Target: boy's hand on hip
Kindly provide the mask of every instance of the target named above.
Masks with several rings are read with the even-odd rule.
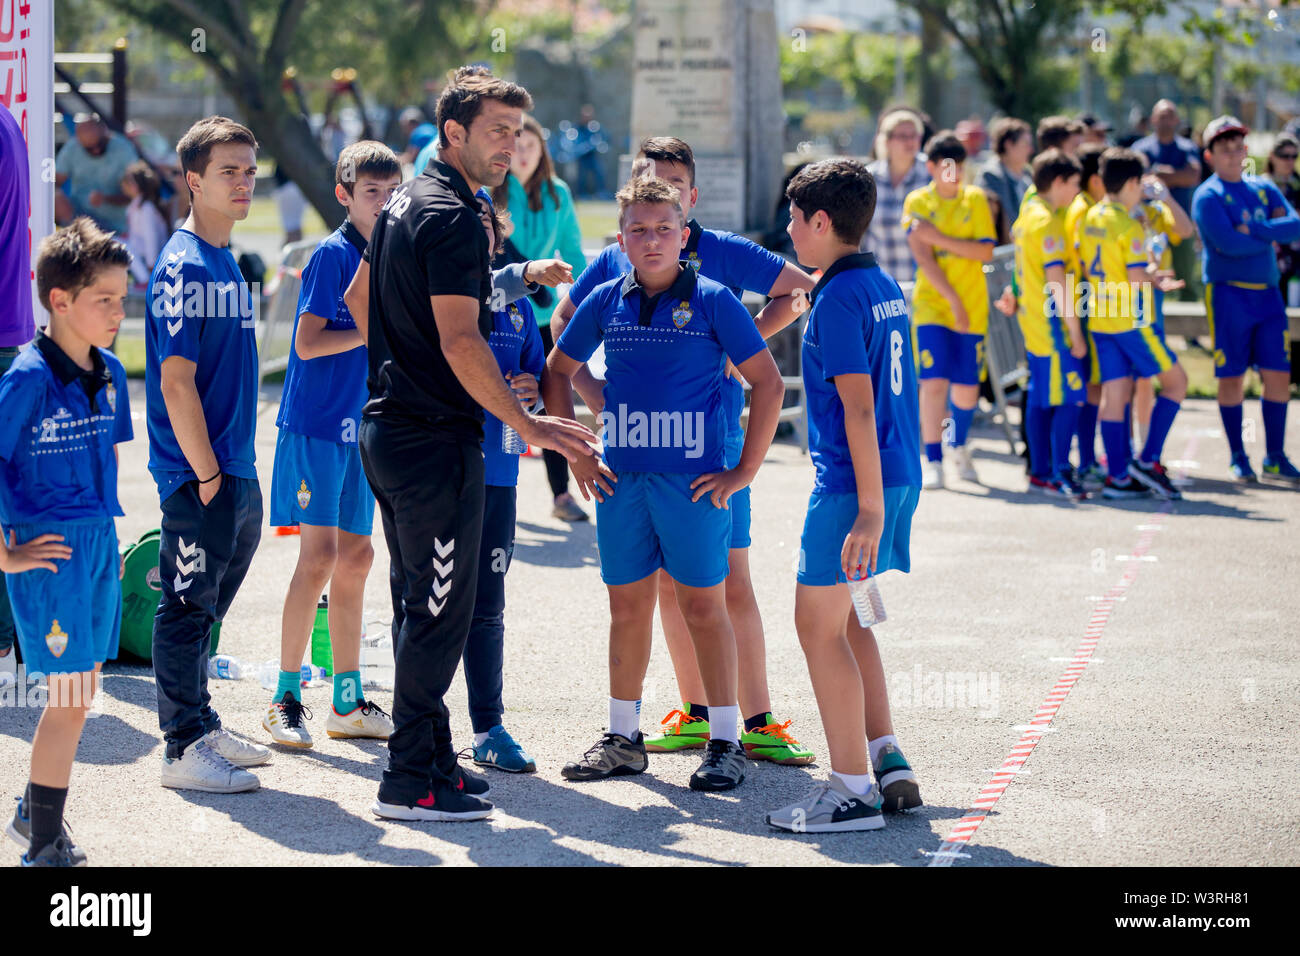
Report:
[[[42,569],[57,573],[59,568],[52,562],[56,559],[67,560],[71,556],[72,550],[70,546],[63,544],[64,536],[56,534],[43,534],[21,545],[17,545],[15,531],[9,530],[6,548],[0,548],[0,570],[6,573],[15,574],[37,569]]]
[[[697,476],[689,486],[693,491],[692,502],[696,502],[707,494],[715,508],[728,509],[728,503],[731,496],[751,483],[752,475],[746,474],[738,468]]]

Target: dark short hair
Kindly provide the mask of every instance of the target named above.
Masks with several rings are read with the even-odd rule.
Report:
[[[1081,146],[1076,155],[1081,167],[1081,187],[1086,189],[1089,181],[1093,175],[1099,175],[1099,169],[1100,159],[1107,147],[1098,143],[1086,143]]]
[[[39,300],[46,310],[52,312],[49,295],[52,289],[60,289],[70,292],[74,298],[85,288],[92,284],[100,271],[111,266],[129,267],[131,256],[124,243],[116,239],[113,233],[102,230],[89,217],[77,217],[67,226],[45,237],[40,246],[35,270]]]
[[[1059,149],[1054,148],[1043,151],[1036,157],[1031,165],[1034,184],[1039,193],[1043,194],[1059,179],[1067,179],[1073,176],[1080,176],[1082,171],[1081,163]]]
[[[401,176],[401,166],[396,156],[389,147],[382,143],[371,140],[361,140],[346,146],[340,153],[335,171],[335,183],[343,185],[348,194],[352,195],[355,183],[365,176],[377,179],[388,179],[394,176]]]
[[[691,147],[684,141],[675,137],[664,136],[647,138],[641,143],[638,153],[638,158],[643,158],[658,162],[672,162],[683,166],[688,170],[690,186],[694,186],[696,179],[695,159]]]
[[[1072,135],[1081,135],[1084,131],[1083,124],[1077,120],[1061,115],[1044,117],[1038,124],[1036,136],[1040,150],[1045,150],[1053,148],[1061,148]]]
[[[820,210],[827,213],[836,237],[845,244],[858,245],[866,231],[875,212],[877,191],[875,180],[864,164],[852,159],[829,159],[809,164],[792,178],[786,190],[786,196],[808,218]]]
[[[479,66],[462,66],[456,71],[438,99],[436,113],[440,147],[446,148],[451,145],[445,130],[446,121],[454,120],[467,130],[481,111],[485,101],[494,100],[513,108],[532,109],[533,101],[527,90],[518,84],[496,77],[487,68]]]
[[[657,177],[631,178],[616,194],[615,198],[619,205],[618,221],[621,230],[627,209],[634,204],[670,204],[677,212],[679,219],[684,221],[685,217],[678,188],[665,180]]]
[[[258,144],[254,135],[246,126],[226,117],[213,115],[200,120],[193,124],[178,142],[176,149],[183,175],[191,171],[204,175],[209,164],[213,147],[228,144],[242,144],[257,150]]]
[[[1129,180],[1140,178],[1144,173],[1146,165],[1142,156],[1133,150],[1121,147],[1112,147],[1105,150],[1100,158],[1099,171],[1105,189],[1108,194],[1117,194]]]
[[[1002,155],[1011,142],[1018,140],[1022,135],[1027,135],[1031,132],[1029,124],[1023,120],[1013,117],[1002,117],[992,122],[990,130],[990,140],[997,155]]]
[[[963,163],[967,157],[967,152],[964,145],[954,132],[949,129],[938,131],[926,144],[924,149],[927,159],[940,164],[944,160],[951,160],[957,163]]]

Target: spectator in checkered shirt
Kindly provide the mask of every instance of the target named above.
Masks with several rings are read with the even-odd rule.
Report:
[[[931,181],[920,149],[924,127],[921,118],[911,110],[899,109],[882,118],[876,142],[876,154],[879,158],[866,167],[876,181],[877,197],[876,210],[860,248],[874,253],[881,267],[898,282],[911,282],[914,278],[916,267],[905,232],[901,226],[904,198],[912,191],[925,186]]]

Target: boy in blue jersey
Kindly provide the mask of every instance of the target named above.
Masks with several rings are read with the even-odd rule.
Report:
[[[921,805],[917,781],[900,750],[891,724],[885,675],[872,629],[860,627],[846,581],[891,569],[910,570],[909,531],[920,488],[918,383],[910,346],[911,332],[906,301],[896,281],[877,266],[874,255],[857,252],[875,209],[876,184],[864,165],[853,160],[827,160],[805,167],[788,185],[791,219],[789,230],[799,261],[822,270],[803,337],[803,373],[808,404],[810,453],[817,473],[802,535],[795,608],[796,626],[808,664],[831,755],[831,777],[800,802],[767,814],[768,825],[801,833],[875,829],[884,825],[881,809],[900,810]]]
[[[659,568],[672,576],[711,708],[711,734],[704,761],[689,782],[693,790],[731,790],[744,779],[745,754],[737,732],[737,651],[724,590],[732,531],[728,499],[751,482],[773,437],[784,390],[777,368],[750,316],[731,292],[679,261],[690,234],[676,187],[661,179],[638,179],[620,189],[620,241],[633,269],[599,286],[586,297],[550,353],[542,394],[551,412],[572,417],[571,378],[603,342],[608,372],[600,412],[606,462],[576,462],[572,470],[585,497],[595,492],[601,571],[610,599],[610,721],[607,733],[579,760],[562,769],[567,780],[587,780],[644,771],[649,763],[639,721],[641,688],[649,658]],[[725,405],[725,367],[729,359],[752,385],[751,419],[741,452],[733,467],[725,446],[730,415]]]
[[[688,144],[673,137],[654,137],[643,141],[631,178],[645,175],[662,178],[678,189],[690,234],[680,257],[704,276],[727,286],[738,299],[746,290],[770,296],[771,300],[753,320],[765,340],[790,324],[804,304],[814,281],[794,264],[741,236],[701,227],[689,214],[698,200],[693,152]],[[763,626],[749,570],[750,523],[750,489],[744,488],[731,500],[732,524],[726,597],[736,639],[739,668],[738,698],[742,709],[743,727],[741,742],[750,757],[785,764],[808,764],[815,756],[788,732],[789,721],[780,722],[773,716],[767,680]],[[647,740],[647,750],[657,752],[705,748],[710,737],[711,717],[691,639],[677,602],[671,575],[660,573],[658,606],[683,705],[664,718],[665,732]],[[631,270],[627,255],[616,242],[606,247],[578,278],[553,315],[553,332],[558,338],[566,321],[596,286]],[[730,463],[738,461],[745,437],[741,421],[745,393],[733,370],[723,389],[727,420],[727,455]],[[575,386],[595,413],[601,411],[600,387],[585,366],[575,376]]]
[[[103,662],[117,655],[121,609],[120,568],[114,518],[123,514],[117,495],[117,445],[133,438],[125,372],[119,360],[108,350],[124,317],[130,256],[124,245],[83,217],[43,240],[36,267],[39,300],[50,314],[49,325],[0,380],[0,558],[26,668],[49,677],[49,697],[33,737],[29,785],[5,832],[25,849],[23,866],[84,866],[87,856],[72,843],[62,822],[73,762]]]
[[[176,149],[191,198],[191,213],[161,250],[147,293],[146,336],[146,406],[150,447],[149,468],[157,485],[161,504],[160,573],[161,595],[154,626],[153,655],[161,727],[166,741],[161,782],[164,787],[230,794],[258,788],[258,778],[244,768],[269,761],[270,750],[229,734],[212,707],[206,667],[212,626],[223,618],[242,583],[260,539],[262,500],[256,474],[254,445],[258,373],[256,322],[251,296],[228,246],[233,225],[248,216],[256,175],[256,140],[247,128],[227,118],[213,116],[197,122],[180,140]]]
[[[1219,408],[1230,449],[1232,474],[1242,482],[1258,481],[1243,445],[1242,426],[1245,371],[1256,366],[1264,385],[1261,406],[1267,451],[1261,468],[1265,476],[1300,483],[1300,471],[1287,459],[1284,449],[1290,370],[1287,315],[1278,287],[1278,272],[1273,242],[1287,243],[1300,238],[1300,218],[1274,184],[1261,177],[1242,174],[1247,155],[1245,126],[1233,116],[1221,116],[1211,121],[1204,131],[1205,157],[1214,173],[1194,191],[1192,215],[1202,238],[1206,304],[1213,344]]]
[[[348,214],[343,225],[319,244],[303,271],[293,341],[277,423],[278,431],[271,488],[270,525],[300,527],[300,554],[284,603],[279,681],[261,724],[276,744],[308,749],[313,743],[304,721],[311,713],[301,704],[300,667],[313,625],[318,597],[328,583],[328,614],[333,666],[333,699],[325,730],[330,738],[388,738],[392,731],[391,717],[362,695],[359,657],[365,582],[374,556],[370,540],[375,502],[361,465],[356,435],[362,408],[368,398],[366,349],[342,296],[355,273],[380,211],[402,180],[398,158],[381,142],[361,141],[345,147],[337,161],[335,197]]]
[[[476,764],[516,773],[536,772],[536,763],[503,726],[503,698],[505,576],[509,569],[514,545],[519,456],[527,447],[518,433],[485,409],[483,447],[485,492],[478,572],[472,621],[462,658],[474,739],[473,759]],[[522,404],[529,408],[540,402],[539,382],[546,360],[544,344],[527,296],[498,307],[494,301],[493,324],[488,343],[503,375]],[[480,189],[478,195],[491,254],[499,254],[506,237],[506,222],[496,214],[488,190]]]

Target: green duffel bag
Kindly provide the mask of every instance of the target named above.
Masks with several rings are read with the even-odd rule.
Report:
[[[153,529],[142,534],[138,540],[122,547],[124,570],[122,581],[122,614],[119,647],[119,656],[136,658],[147,662],[152,660],[152,640],[154,620],[161,594],[161,586],[159,573],[160,529]],[[219,638],[220,626],[218,621],[212,628],[210,653],[215,655]]]

